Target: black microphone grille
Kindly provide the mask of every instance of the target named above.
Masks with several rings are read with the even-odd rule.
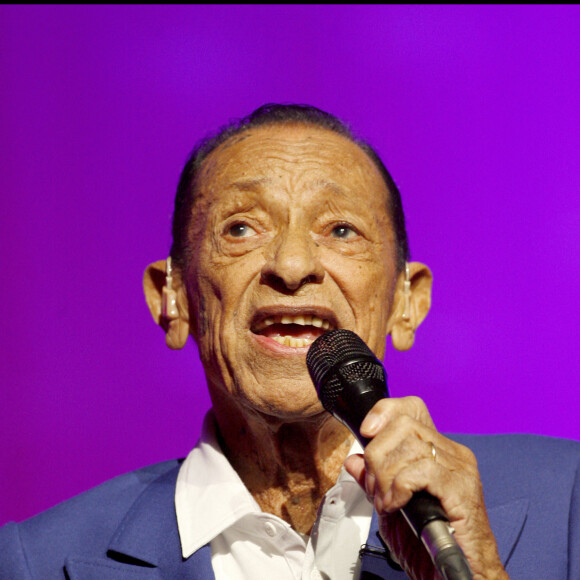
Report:
[[[358,335],[351,331],[344,329],[324,333],[312,343],[307,354],[306,361],[308,369],[321,401],[326,410],[334,414],[335,404],[343,389],[343,380],[350,381],[355,381],[363,379],[374,379],[386,381],[383,367],[372,351]]]
[[[306,358],[306,362],[313,381],[318,386],[329,370],[333,368],[339,362],[360,356],[375,356],[360,337],[352,331],[343,329],[326,332],[316,339],[310,347]]]

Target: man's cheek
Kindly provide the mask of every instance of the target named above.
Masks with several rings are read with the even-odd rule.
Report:
[[[206,276],[200,274],[197,279],[197,284],[190,289],[193,298],[191,306],[192,316],[195,322],[194,326],[195,330],[195,337],[198,341],[206,335],[212,323],[212,319],[213,315],[212,310],[219,310],[211,305],[217,301],[213,288],[214,286]]]

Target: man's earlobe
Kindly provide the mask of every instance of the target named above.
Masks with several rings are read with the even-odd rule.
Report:
[[[179,349],[185,347],[189,333],[189,322],[187,296],[179,274],[172,269],[171,258],[167,260],[162,260],[152,263],[146,268],[143,279],[143,284],[146,301],[154,321],[165,331],[166,343],[171,349]]]
[[[416,330],[429,312],[431,301],[432,274],[428,267],[418,262],[406,263],[405,270],[400,274],[397,282],[393,304],[388,326],[394,348],[398,350],[407,350],[411,348],[414,342]]]

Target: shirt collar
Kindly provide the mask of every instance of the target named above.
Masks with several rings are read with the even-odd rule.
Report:
[[[197,444],[181,465],[176,484],[175,502],[178,527],[183,557],[187,558],[201,547],[206,544],[246,514],[261,510],[223,453],[217,439],[215,418],[211,409],[204,419],[201,436]]]
[[[210,408],[204,419],[200,440],[181,465],[176,483],[175,502],[177,521],[183,557],[187,558],[247,514],[261,514],[261,509],[225,456],[217,439],[215,416]],[[355,480],[342,468],[337,484]],[[363,452],[360,444],[355,440],[349,454]]]

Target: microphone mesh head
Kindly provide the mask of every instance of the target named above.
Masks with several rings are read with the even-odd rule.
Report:
[[[335,403],[344,387],[340,377],[352,382],[363,379],[384,379],[384,370],[382,365],[362,339],[352,331],[341,329],[326,333],[317,338],[310,347],[306,359],[308,369],[324,408],[329,412],[334,413]]]

